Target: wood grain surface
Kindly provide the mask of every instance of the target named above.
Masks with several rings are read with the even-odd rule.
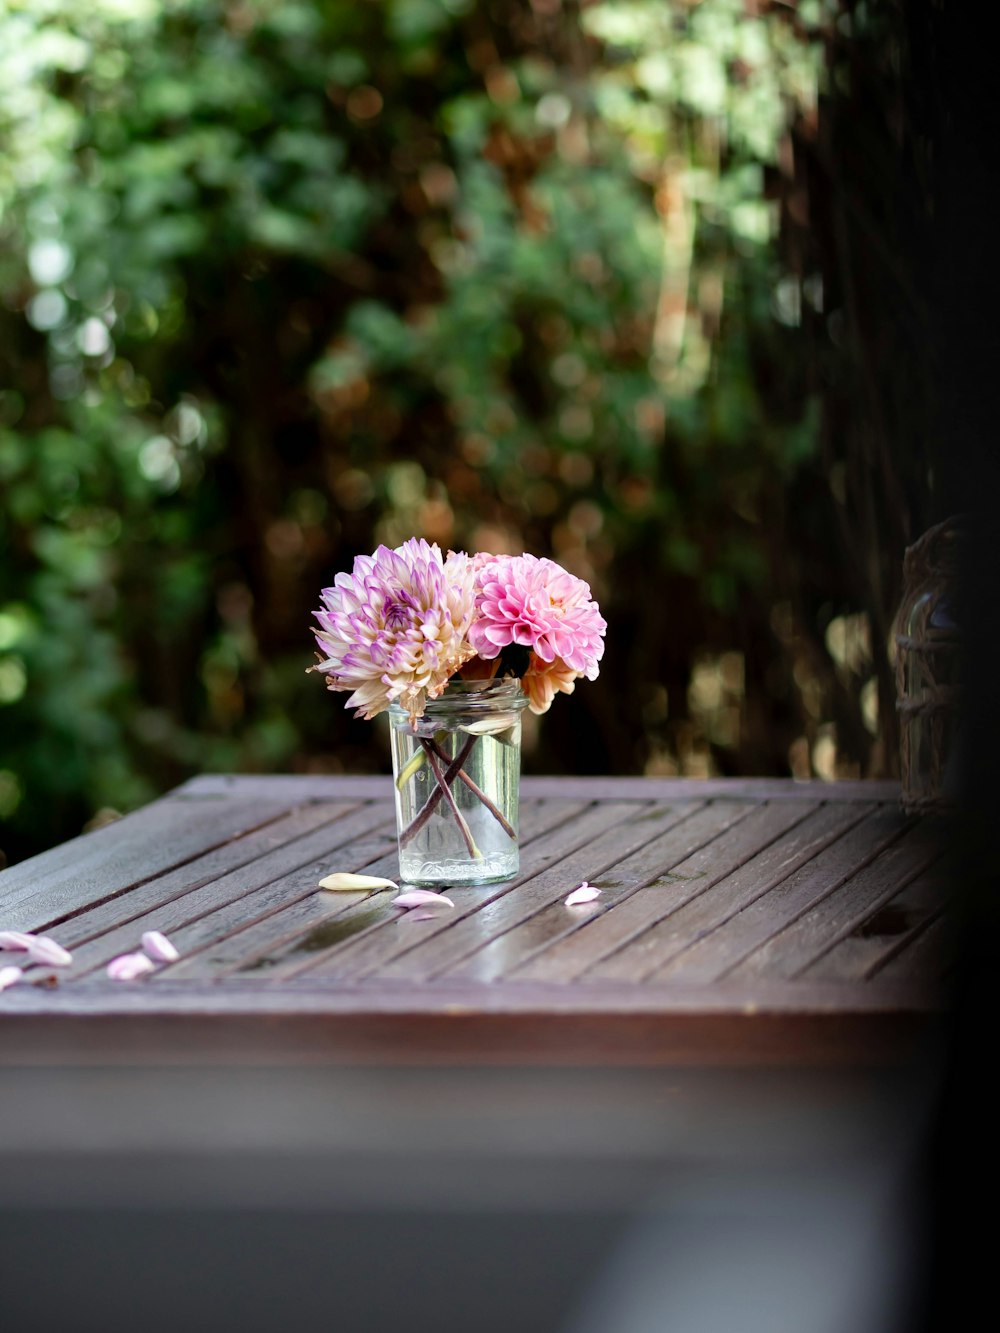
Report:
[[[394,891],[328,893],[317,882],[333,870],[398,877],[391,781],[380,777],[205,777],[123,819],[0,874],[0,928],[49,933],[74,954],[70,968],[31,968],[24,982],[0,993],[0,1061],[199,1060],[438,1061],[712,1065],[845,1063],[889,1060],[933,1034],[946,1005],[956,940],[953,878],[947,869],[945,825],[902,815],[893,784],[654,779],[544,778],[522,780],[521,871],[510,883],[450,890],[455,909],[421,921],[393,906]],[[169,934],[182,958],[135,983],[113,982],[105,970],[112,957],[137,949],[147,929]],[[602,890],[596,902],[567,908],[564,898],[585,879]]]

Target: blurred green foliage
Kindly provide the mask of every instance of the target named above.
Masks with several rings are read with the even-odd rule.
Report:
[[[822,574],[789,499],[801,478],[816,478],[818,392],[801,351],[803,318],[823,307],[817,278],[791,271],[779,251],[776,179],[788,174],[789,125],[814,115],[831,6],[647,0],[580,6],[570,0],[88,0],[0,0],[0,809],[3,849],[12,859],[76,832],[99,810],[132,808],[199,769],[320,771],[385,766],[380,728],[352,721],[304,670],[313,657],[308,625],[318,591],[358,553],[417,534],[454,547],[548,552],[591,582],[611,625],[603,675],[544,719],[529,764],[581,771],[833,771],[823,677],[803,647],[794,607],[804,581],[835,619],[836,561],[824,552]],[[849,679],[857,719],[872,672],[870,648],[825,663]],[[867,715],[844,771],[868,769],[875,722]]]

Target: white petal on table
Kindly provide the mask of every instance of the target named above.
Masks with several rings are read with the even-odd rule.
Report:
[[[177,961],[180,957],[180,953],[170,940],[159,931],[149,931],[142,934],[142,947],[148,956],[157,962],[166,963]]]
[[[156,965],[145,953],[134,953],[117,957],[110,962],[107,967],[107,974],[110,979],[117,981],[130,981],[155,970]]]
[[[18,983],[23,980],[23,970],[15,966],[5,966],[0,969],[0,992]]]
[[[584,904],[594,901],[600,896],[601,890],[585,882],[571,892],[564,901],[565,905],[570,907]]]
[[[398,884],[385,878],[340,872],[336,872],[327,876],[319,882],[319,888],[331,891],[368,891],[381,888],[398,888]]]
[[[33,962],[56,967],[69,966],[72,962],[72,954],[49,937],[34,937],[27,947],[29,959]]]
[[[17,931],[0,931],[0,950],[21,951],[27,950],[38,937],[33,934]]]

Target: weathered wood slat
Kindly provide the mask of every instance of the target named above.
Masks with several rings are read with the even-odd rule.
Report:
[[[389,906],[395,890],[383,894],[314,892],[297,898],[294,885],[280,885],[290,901],[265,918],[250,924],[217,918],[204,922],[211,932],[210,945],[194,940],[185,942],[185,959],[167,969],[163,975],[171,981],[249,972],[261,978],[267,977],[285,961],[298,963],[339,940],[346,940],[375,923],[397,918]],[[385,817],[379,841],[364,848],[351,844],[352,864],[341,868],[393,878],[397,873],[394,815],[383,802],[377,808]],[[521,820],[521,835],[525,846],[550,827],[557,827],[581,809],[579,802],[534,803]],[[387,830],[392,852],[385,850]]]
[[[961,933],[957,913],[946,910],[921,930],[909,935],[902,946],[874,975],[879,987],[918,982],[926,986],[929,978],[951,982],[953,969],[958,961]]]
[[[936,1002],[923,985],[896,984],[866,991],[864,1006],[859,1005],[857,986],[760,983],[749,986],[643,988],[623,985],[572,991],[563,986],[378,985],[265,988],[253,986],[72,987],[51,993],[21,986],[4,993],[8,1014],[18,1018],[0,1025],[0,1062],[148,1063],[151,1050],[184,1063],[406,1062],[646,1065],[744,1066],[904,1063],[925,1039]]]
[[[283,800],[292,806],[314,801],[329,801],[351,797],[356,800],[392,802],[392,778],[387,775],[364,774],[338,775],[304,775],[204,774],[191,779],[171,793],[171,798],[199,801],[207,799],[234,799]]]
[[[518,969],[547,946],[562,940],[580,942],[610,916],[615,904],[642,900],[665,911],[677,895],[691,891],[672,872],[677,863],[694,863],[710,848],[713,856],[718,845],[735,837],[745,844],[748,836],[752,842],[765,835],[760,827],[760,808],[748,803],[716,801],[691,814],[614,866],[613,872],[591,881],[602,888],[602,899],[580,908],[566,908],[562,895],[534,915],[484,946],[448,972],[449,976],[489,981],[509,973],[525,979]],[[800,818],[799,807],[787,806],[776,820],[784,827]],[[607,908],[604,918],[594,915]]]
[[[266,852],[252,863],[193,888],[145,913],[86,942],[74,951],[73,964],[63,974],[72,979],[102,966],[118,954],[137,949],[143,931],[154,928],[175,938],[180,948],[190,939],[206,942],[212,938],[215,924],[200,924],[223,907],[230,909],[226,918],[248,923],[267,915],[277,907],[283,905],[289,892],[311,893],[335,856],[343,857],[341,850],[361,841],[371,833],[375,807],[365,805],[346,816]],[[288,883],[294,872],[293,889]]]
[[[141,1062],[153,1059],[503,1062],[669,1064],[821,1063],[896,1058],[946,1001],[934,981],[945,976],[955,950],[950,871],[937,857],[930,821],[900,815],[895,784],[575,778],[522,780],[522,873],[513,883],[451,890],[456,909],[418,921],[391,905],[396,889],[370,894],[324,894],[317,881],[332,870],[366,870],[399,881],[391,779],[384,777],[206,777],[127,819],[0,875],[0,928],[49,931],[76,955],[71,969],[30,969],[22,981],[0,994],[0,1061],[62,1058]],[[132,984],[114,984],[103,970],[112,955],[135,949],[143,929],[163,929],[182,950],[182,960]],[[604,889],[595,905],[567,910],[563,899],[584,878]]]
[[[703,992],[684,983],[640,988],[624,983],[607,983],[579,992],[574,988],[540,983],[487,986],[442,977],[415,987],[407,980],[347,983],[332,988],[317,978],[301,977],[294,986],[264,988],[247,981],[219,986],[210,981],[152,988],[144,984],[127,986],[111,982],[66,988],[16,987],[3,993],[11,1013],[115,1014],[134,1013],[317,1012],[418,1014],[471,1012],[537,1014],[547,1009],[556,1014],[622,1012],[672,1014],[707,1012],[751,1017],[757,1013],[835,1013],[894,1012],[912,1006],[925,1013],[934,1010],[938,996],[934,989],[901,981],[881,988],[860,988],[850,983],[790,984],[784,980],[722,981]]]
[[[444,913],[441,920],[414,921],[410,915],[390,906],[394,893],[376,895],[348,912],[325,947],[310,958],[303,955],[302,942],[298,940],[286,956],[278,956],[268,971],[268,980],[281,980],[303,972],[339,982],[366,975],[375,968],[441,930],[450,928],[455,922],[523,882],[566,851],[568,841],[574,848],[617,817],[603,807],[586,805],[568,834],[561,818],[523,847],[520,878],[510,883],[451,889],[449,895],[456,904],[455,910]]]
[[[210,980],[241,969],[259,979],[287,950],[312,945],[338,929],[337,920],[352,908],[362,909],[369,898],[368,890],[352,893],[326,893],[316,885],[328,870],[341,869],[387,877],[395,862],[395,821],[385,820],[335,853],[340,865],[329,865],[329,855],[283,874],[241,900],[221,906],[173,938],[184,956],[154,979],[157,986],[164,982]]]
[[[502,895],[395,959],[375,975],[386,978],[421,980],[441,974],[565,895],[583,880],[598,880],[620,861],[674,825],[696,815],[689,806],[659,805],[641,814],[627,804],[608,802],[595,807],[605,819],[604,831],[595,830],[595,835],[516,888],[517,892]],[[738,806],[733,817],[738,817]]]
[[[86,908],[61,921],[58,927],[59,940],[68,948],[74,948],[91,938],[155,910],[171,900],[219,877],[250,866],[261,856],[357,809],[357,803],[317,803],[300,807],[252,832],[241,835],[171,870],[135,885],[126,892],[92,907]],[[54,925],[44,912],[44,902],[39,902],[37,916],[29,929],[40,932]]]
[[[887,902],[912,878],[939,856],[941,851],[936,830],[925,824],[906,830],[899,839],[844,883],[818,901],[745,958],[731,973],[732,978],[763,976],[791,979],[798,976],[815,961],[859,926],[878,908]]]
[[[211,939],[211,959],[205,955],[206,936],[186,939],[187,950],[184,961],[166,970],[168,978],[214,976],[248,968],[257,971],[280,967],[281,958],[304,944],[309,951],[321,947],[323,929],[328,939],[349,937],[363,927],[354,917],[331,927],[332,919],[353,906],[367,925],[376,919],[375,907],[384,908],[395,890],[370,900],[368,892],[330,894],[319,891],[304,899],[296,894],[300,886],[301,875],[294,884],[276,882],[273,888],[279,894],[286,893],[290,901],[262,920],[247,924],[243,919],[234,929],[229,916],[212,915],[211,927],[217,937]],[[390,878],[399,876],[395,850],[393,803],[385,783],[378,784],[382,800],[369,804],[373,829],[381,819],[377,840],[351,844],[351,864],[327,869],[347,869]],[[529,844],[535,836],[570,819],[583,808],[580,802],[534,802],[526,804],[520,820],[522,844]]]
[[[671,961],[685,952],[694,941],[704,940],[740,912],[811,861],[872,811],[873,807],[855,802],[823,806],[715,882],[709,892],[700,893],[655,926],[636,943],[636,977],[654,982],[666,982],[671,976]]]
[[[779,801],[784,800],[817,802],[825,800],[899,803],[900,789],[898,782],[869,780],[829,782],[766,778],[716,778],[706,779],[684,778],[583,776],[579,777],[530,777],[522,780],[528,791],[539,796],[561,794],[594,800],[635,798],[661,802],[723,799],[761,801]]]
[[[368,890],[332,893],[318,889],[318,881],[330,872],[346,871],[387,877],[395,863],[395,822],[382,805],[367,807],[369,822],[364,833],[304,864],[285,871],[236,901],[225,903],[172,936],[182,954],[181,961],[164,969],[154,978],[155,984],[209,980],[248,965],[262,971],[289,944],[335,928],[334,920],[351,908],[363,905],[369,896]]]
[[[804,809],[804,817],[755,854],[739,861],[740,845],[732,847],[728,860],[721,855],[712,868],[712,878],[692,884],[693,895],[689,895],[670,913],[650,918],[653,905],[618,923],[612,918],[625,914],[617,911],[607,920],[610,947],[603,949],[591,971],[576,973],[584,980],[616,979],[656,981],[673,958],[707,935],[800,868],[875,808],[857,803],[838,804]],[[768,807],[773,817],[796,807],[776,803]],[[676,874],[696,873],[697,865],[676,867]]]
[[[824,848],[802,866],[703,938],[695,940],[649,978],[661,984],[679,982],[706,987],[718,980],[787,925],[858,872],[903,833],[911,822],[898,811],[876,810]]]
[[[311,956],[400,915],[391,905],[397,890],[328,893],[318,889],[315,867],[276,880],[267,886],[267,899],[274,909],[262,916],[248,915],[245,909],[254,905],[252,899],[242,904],[241,914],[226,908],[206,919],[196,934],[180,937],[185,946],[185,958],[159,975],[169,980],[211,977],[220,978],[238,972],[242,981],[249,976],[261,982],[278,980],[298,970]],[[384,820],[375,839],[350,844],[350,862],[326,866],[322,871],[348,870],[390,879],[398,875],[394,813],[385,801],[369,807],[373,820],[378,813]],[[553,823],[560,820],[563,812],[552,812]]]
[[[343,921],[337,937],[314,941],[326,949],[323,959],[315,960],[323,975],[341,980],[362,977],[408,949],[413,944],[453,922],[454,914],[448,911],[440,921],[414,920],[411,915],[391,908],[391,895],[386,895],[378,911],[363,913],[359,907],[351,918]],[[520,826],[522,847],[520,874],[515,884],[530,876],[563,848],[568,840],[586,835],[566,826],[569,821],[584,814],[590,808],[577,802],[533,801],[526,807]],[[453,890],[450,894],[460,915],[467,913],[511,886],[493,885]],[[297,961],[290,959],[283,972],[290,976],[312,966],[313,960],[300,957]]]
[[[363,930],[353,929],[354,921],[348,921],[351,938],[343,937],[331,942],[331,947],[311,959],[292,959],[280,964],[271,974],[280,977],[306,973],[309,978],[344,981],[367,975],[384,965],[389,966],[419,943],[429,944],[439,933],[453,930],[481,909],[514,889],[518,892],[541,868],[565,854],[567,847],[576,848],[612,824],[623,815],[621,809],[596,805],[586,806],[568,834],[561,821],[549,831],[533,840],[523,849],[521,875],[512,883],[452,889],[449,895],[456,905],[454,910],[445,912],[440,920],[415,921],[391,906],[391,895],[383,895],[382,901],[371,904],[379,914],[366,914]],[[635,814],[636,807],[625,807]]]
[[[800,973],[803,979],[838,981],[862,980],[872,975],[894,955],[907,947],[940,912],[947,897],[947,871],[939,862],[920,873],[898,893],[868,916],[846,936]]]
[[[222,906],[173,937],[183,955],[181,961],[165,969],[155,981],[207,981],[241,969],[261,972],[292,945],[326,928],[342,913],[365,902],[369,891],[331,893],[318,889],[320,863],[315,861],[281,875],[239,902]],[[323,857],[323,874],[341,870],[383,876],[395,866],[394,853],[385,849],[394,842],[395,822],[385,818],[336,857],[336,866]]]
[[[869,780],[828,782],[765,778],[726,778],[710,779],[643,777],[562,776],[556,777],[526,776],[521,779],[521,790],[525,800],[555,798],[587,801],[631,799],[658,802],[719,799],[775,800],[899,802],[900,790],[898,782]],[[286,800],[290,806],[310,800],[329,800],[343,798],[346,788],[358,799],[380,799],[391,797],[391,777],[377,775],[327,776],[202,775],[189,781],[172,794],[174,798],[230,797]]]
[[[41,915],[54,922],[90,905],[104,901],[157,874],[161,874],[235,838],[278,819],[292,807],[287,800],[237,797],[197,803],[166,798],[107,826],[0,873],[0,929],[27,929]]]
[[[660,877],[621,904],[613,905],[605,917],[593,923],[592,938],[580,937],[578,976],[600,979],[638,981],[662,959],[658,929],[665,918],[669,920],[688,903],[701,898],[710,887],[804,819],[816,807],[805,803],[771,803],[750,806],[747,816],[733,827],[721,826],[717,835],[703,845],[692,844],[682,850],[684,854],[664,861]]]

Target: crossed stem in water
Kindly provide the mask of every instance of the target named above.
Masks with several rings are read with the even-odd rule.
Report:
[[[448,802],[458,824],[470,855],[476,859],[482,859],[482,854],[476,845],[470,829],[455,800],[451,785],[441,767],[431,741],[422,738],[420,743],[426,753],[427,759],[437,783],[437,788]]]
[[[452,759],[436,740],[429,738],[420,738],[420,744],[437,783],[422,808],[400,835],[400,844],[405,845],[418,833],[443,798],[447,799],[455,815],[471,856],[479,858],[481,854],[475,844],[467,823],[458,808],[451,789],[456,778],[460,779],[490,812],[511,839],[516,840],[516,831],[489,797],[464,770],[463,766],[477,740],[477,736],[470,736]],[[439,761],[445,761],[447,767],[443,772]]]

